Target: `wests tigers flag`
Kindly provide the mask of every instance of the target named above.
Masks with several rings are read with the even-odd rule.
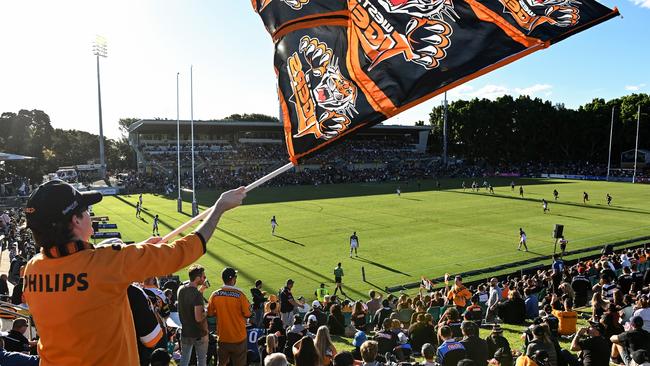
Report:
[[[257,0],[251,2],[273,39],[276,48],[274,62],[278,80],[281,115],[284,125],[287,147],[292,163],[356,130],[376,124],[447,90],[611,18],[619,13],[591,0]]]

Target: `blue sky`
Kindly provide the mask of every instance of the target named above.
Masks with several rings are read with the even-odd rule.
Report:
[[[108,41],[108,58],[101,60],[102,100],[105,134],[110,137],[118,137],[117,120],[124,117],[176,119],[176,73],[180,71],[181,119],[190,119],[189,76],[190,65],[194,65],[194,119],[215,119],[235,113],[261,113],[277,115],[277,98],[272,60],[274,47],[259,18],[252,10],[249,0],[190,0],[36,1],[0,1],[0,14],[4,15],[0,27],[0,112],[37,108],[49,113],[54,127],[98,132],[96,66],[91,50],[96,35],[103,35]],[[618,7],[624,18],[614,19],[450,91],[449,99],[480,97],[494,98],[504,94],[527,94],[574,107],[598,97],[609,99],[635,92],[650,92],[650,0],[605,0],[604,5]],[[432,107],[441,103],[441,98],[437,97],[391,119],[388,123],[411,124],[419,119],[426,120]]]

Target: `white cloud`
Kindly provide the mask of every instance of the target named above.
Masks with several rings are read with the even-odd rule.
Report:
[[[535,84],[530,86],[519,88],[512,88],[505,85],[500,85],[488,84],[476,90],[472,85],[465,84],[451,90],[449,94],[450,99],[465,99],[478,98],[495,99],[501,96],[509,94],[512,95],[527,95],[532,96],[542,94],[547,97],[551,95],[553,86],[549,84]]]
[[[638,91],[646,86],[646,84],[645,84],[641,83],[643,84],[633,85],[629,85],[625,86],[625,89],[628,91]],[[647,1],[650,5],[650,0],[648,0]]]
[[[634,4],[645,8],[650,8],[650,0],[631,0]]]
[[[532,95],[545,91],[552,89],[552,85],[546,84],[535,84],[531,86],[524,88],[515,88],[515,92],[519,94],[526,95]]]

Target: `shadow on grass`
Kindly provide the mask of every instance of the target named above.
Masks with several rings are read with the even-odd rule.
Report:
[[[418,201],[420,202],[424,200],[413,198],[403,197],[403,196],[399,198],[413,201]]]
[[[227,235],[237,239],[265,253],[269,256],[274,257],[287,264],[275,263],[280,265],[289,270],[292,270],[285,265],[289,264],[299,268],[303,271],[311,274],[310,280],[311,279],[317,282],[330,282],[329,278],[323,275],[304,265],[290,259],[282,256],[264,247],[254,243],[247,239],[222,228],[217,228],[218,231],[222,232]],[[348,290],[361,297],[362,298],[365,295],[363,293],[353,289]],[[240,247],[239,247],[241,250],[246,250]],[[254,254],[258,257],[260,255]],[[317,278],[319,279],[314,279],[313,277]]]
[[[353,257],[352,259],[360,261],[366,263],[370,264],[388,271],[406,276],[411,277],[412,277],[410,274],[402,272],[396,269],[387,266],[377,262],[361,257]]]
[[[592,205],[574,202],[569,202],[553,201],[554,205],[561,205],[577,207],[594,209],[603,210],[610,210],[642,214],[646,215],[650,215],[650,211],[646,211],[635,209],[631,209],[617,208],[613,206]],[[494,195],[485,193],[475,192],[467,192],[451,191],[447,191],[447,193],[459,194],[472,195],[478,195],[506,199],[532,202],[539,203],[541,202],[541,199],[533,198],[526,198],[511,196],[507,196],[499,194]]]
[[[305,245],[297,241],[278,235],[276,235],[274,236],[290,243],[298,245],[304,247]]]
[[[434,179],[421,180],[386,182],[380,183],[374,182],[356,183],[325,184],[316,186],[310,185],[299,185],[287,187],[264,187],[256,189],[248,193],[245,204],[255,204],[338,198],[357,197],[379,195],[395,194],[395,190],[399,185],[402,193],[412,193],[432,191],[444,192],[447,190],[460,189],[462,180],[471,183],[472,179],[480,180],[479,178],[450,178],[440,179],[441,186],[437,187]],[[197,191],[197,199],[201,205],[209,206],[213,204],[221,192],[217,190],[212,189]],[[524,178],[515,179],[518,185],[550,185],[572,184],[570,182],[550,181],[546,179]],[[493,177],[489,179],[493,187],[509,187],[512,178]],[[165,196],[171,199],[176,199],[170,196]]]

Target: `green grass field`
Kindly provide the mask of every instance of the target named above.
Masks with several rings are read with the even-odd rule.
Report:
[[[368,290],[418,281],[421,275],[432,277],[502,264],[553,252],[552,230],[556,223],[565,224],[565,234],[571,250],[650,234],[650,186],[618,183],[559,180],[517,179],[517,184],[524,184],[524,199],[519,197],[518,186],[513,193],[509,186],[510,179],[489,179],[495,187],[495,196],[482,189],[478,194],[460,189],[460,180],[441,180],[442,189],[436,190],[432,181],[417,182],[400,182],[401,198],[394,193],[398,183],[325,185],[316,187],[259,188],[250,193],[243,206],[223,216],[217,232],[208,245],[208,252],[201,260],[214,287],[220,283],[220,272],[227,265],[239,270],[238,287],[249,288],[257,278],[264,280],[266,290],[274,292],[289,278],[295,279],[294,294],[310,298],[320,282],[333,286],[333,268],[341,261],[345,272],[344,281],[346,292],[352,298],[365,298]],[[107,197],[93,209],[97,216],[110,216],[110,222],[117,224],[124,240],[142,241],[150,235],[153,215],[160,214],[162,235],[189,219],[190,204],[186,201],[184,207],[185,214],[176,213],[176,198],[151,195],[144,195],[142,221],[135,218],[136,195]],[[360,238],[359,258],[349,258],[349,237],[355,230]],[[519,226],[527,232],[530,252],[517,252]],[[213,203],[218,192],[202,192],[198,197],[202,208]],[[270,234],[271,215],[276,215],[279,225],[275,237]],[[543,214],[541,198],[549,200],[551,213]],[[582,201],[582,191],[589,192],[591,201],[585,205]],[[606,192],[614,197],[611,208],[605,203]],[[560,200],[553,202],[552,189],[559,189]],[[362,282],[361,267],[366,271],[367,282]]]

